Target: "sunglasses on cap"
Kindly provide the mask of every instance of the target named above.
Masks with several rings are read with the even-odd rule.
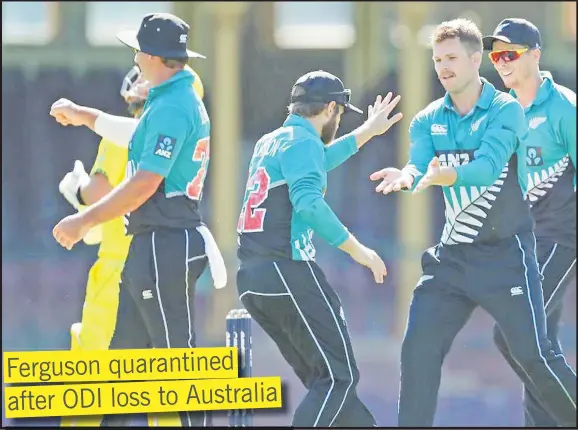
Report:
[[[501,58],[505,62],[510,62],[519,59],[521,55],[529,50],[529,48],[521,48],[519,49],[511,50],[507,50],[493,51],[488,54],[490,60],[493,64],[497,64]]]
[[[351,90],[349,89],[344,89],[343,91],[337,92],[332,92],[328,93],[329,99],[328,101],[334,101],[339,104],[346,105],[350,103],[351,95]]]

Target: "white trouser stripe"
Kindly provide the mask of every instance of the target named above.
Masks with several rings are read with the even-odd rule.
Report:
[[[333,317],[335,323],[339,332],[343,345],[348,366],[350,377],[350,381],[348,386],[344,394],[343,399],[337,411],[328,426],[331,427],[337,417],[341,411],[344,404],[347,398],[348,393],[353,384],[353,371],[345,338],[342,331],[336,316],[328,300],[319,283],[309,262],[307,264],[318,288],[324,299]]]
[[[565,280],[567,276],[571,271],[575,265],[577,259],[573,259],[575,260],[573,261],[568,269],[561,278],[555,289],[554,289],[552,293],[545,304],[545,308],[547,308],[551,301],[555,296],[556,293],[562,285]]]
[[[187,229],[185,229],[185,248],[186,246],[185,253],[185,295],[187,312],[188,328],[188,339],[187,344],[190,349],[192,347],[191,343],[192,335],[191,316],[189,298],[189,286],[188,282],[189,270],[188,266],[189,260],[188,256],[189,248],[189,234]]]
[[[155,239],[155,232],[153,231],[151,236],[152,246],[153,259],[155,272],[156,282],[155,282],[157,294],[157,298],[162,318],[165,331],[166,342],[167,344],[167,348],[171,348],[170,344],[168,327],[167,322],[162,303],[159,286],[159,279],[158,266],[156,254]]]
[[[274,297],[285,296],[289,296],[289,293],[265,293],[248,290],[239,296],[239,299],[242,299],[245,295],[249,294],[258,295],[256,296]]]
[[[563,280],[567,273],[569,273],[576,260],[576,258],[566,273],[562,278],[558,285],[554,290],[552,294],[547,302],[544,307],[545,313],[547,309],[547,305],[551,302],[550,301],[554,296],[556,290],[560,287]],[[537,264],[539,269],[539,264],[537,258],[537,239],[534,233],[532,233],[534,241],[534,248],[536,263]],[[576,375],[575,371],[570,367],[566,361],[566,360],[564,356],[564,361],[566,366],[570,369],[573,374]],[[546,265],[544,265],[543,270],[544,270]],[[546,315],[546,320],[547,318],[547,313]],[[546,321],[546,325],[547,325],[547,319]],[[546,326],[546,331],[547,331],[547,327]]]
[[[543,275],[546,268],[549,263],[554,255],[557,248],[558,243],[555,243],[551,251],[549,256],[544,264],[540,270],[539,266],[538,266],[540,274]]]
[[[537,330],[536,320],[535,315],[535,311],[532,302],[530,289],[528,277],[528,268],[525,261],[526,256],[520,240],[518,236],[519,235],[515,235],[520,250],[522,255],[522,262],[524,267],[524,271],[526,287],[528,300],[532,316],[533,323],[533,327],[535,339],[539,354],[546,368],[554,378],[559,384],[565,394],[575,408],[576,406],[574,401],[558,377],[551,368],[543,355],[539,341]]]
[[[273,263],[280,278],[293,302],[299,314],[312,337],[314,342],[322,356],[328,369],[331,381],[331,384],[326,396],[322,404],[313,426],[316,427],[333,389],[335,382],[333,371],[329,363],[328,359],[320,345],[316,337],[304,316],[298,304],[282,274],[276,262]]]
[[[193,335],[192,326],[192,322],[190,306],[189,285],[188,279],[189,273],[189,262],[200,259],[207,255],[204,254],[190,258],[188,257],[189,249],[189,233],[187,229],[184,229],[185,233],[185,297],[187,310],[188,330],[188,339],[187,344],[189,348],[192,348],[192,339]],[[189,427],[192,427],[192,423],[191,412],[186,411],[186,414]],[[207,413],[205,410],[203,413],[203,427],[206,427],[207,419]]]

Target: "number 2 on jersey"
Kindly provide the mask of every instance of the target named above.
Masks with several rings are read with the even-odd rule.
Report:
[[[192,181],[187,184],[186,193],[189,198],[195,200],[200,200],[207,172],[207,166],[210,154],[210,137],[206,137],[198,140],[193,155],[192,160],[196,162],[201,162],[201,165]]]
[[[262,208],[257,208],[267,199],[270,182],[270,177],[265,168],[259,167],[255,173],[248,179],[246,190],[249,191],[239,219],[237,229],[239,233],[244,232],[262,232],[263,228],[266,209]]]

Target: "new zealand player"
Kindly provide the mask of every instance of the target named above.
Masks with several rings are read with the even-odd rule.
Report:
[[[386,193],[406,188],[418,192],[430,186],[441,186],[445,200],[446,220],[440,243],[426,251],[422,258],[423,274],[414,292],[401,354],[401,380],[398,418],[399,426],[431,427],[433,423],[443,362],[456,335],[466,323],[477,306],[484,308],[496,321],[503,334],[512,356],[560,424],[568,426],[576,423],[576,378],[563,356],[555,354],[547,337],[540,275],[535,252],[536,243],[528,204],[524,196],[526,177],[521,168],[518,182],[518,163],[524,163],[524,140],[527,135],[527,125],[522,107],[512,96],[496,90],[489,82],[479,76],[483,50],[481,33],[473,22],[459,19],[440,24],[434,32],[432,39],[435,70],[447,93],[417,114],[410,124],[410,160],[403,170],[388,168],[371,175],[372,180],[384,179],[375,190]]]
[[[83,239],[88,244],[99,244],[98,257],[89,273],[81,321],[71,326],[71,350],[107,350],[114,332],[117,316],[121,275],[132,237],[125,234],[124,218],[120,217],[94,227]],[[59,186],[59,190],[70,204],[79,211],[96,202],[121,183],[124,178],[128,157],[128,149],[102,138],[99,144],[97,156],[90,173],[85,172],[82,161],[75,161],[74,169],[65,175]],[[140,71],[136,65],[124,77],[120,93],[126,102],[129,113],[136,118],[140,117],[149,89],[149,83],[143,79]],[[180,426],[180,417],[175,413],[148,414],[148,426]],[[101,422],[101,416],[66,416],[61,421],[61,427],[80,426],[98,426]],[[138,340],[139,332],[133,334],[134,348],[150,348],[150,338],[145,334]],[[204,93],[204,88],[199,76],[188,65],[186,68],[194,75],[193,88],[202,99]]]
[[[510,94],[520,102],[524,109],[529,128],[525,157],[522,161],[528,172],[528,192],[537,240],[536,253],[540,272],[543,277],[542,286],[547,319],[546,324],[547,335],[556,355],[562,354],[558,332],[563,306],[563,297],[571,278],[575,275],[576,253],[576,94],[571,90],[554,82],[550,72],[540,71],[539,63],[542,47],[541,38],[538,28],[525,19],[504,19],[491,35],[483,39],[485,49],[490,50],[489,57],[504,83],[511,90]],[[530,385],[525,387],[524,398],[525,423],[527,427],[557,427],[556,420],[536,398]],[[513,359],[500,328],[496,325],[494,329],[494,339],[501,352],[520,376],[523,372]]]
[[[127,233],[133,236],[122,275],[122,285],[116,329],[111,344],[111,349],[132,347],[135,332],[146,332],[154,348],[195,347],[193,320],[195,283],[209,262],[217,288],[226,285],[225,266],[213,238],[201,219],[199,207],[208,166],[210,123],[203,102],[193,89],[193,74],[183,69],[189,58],[202,56],[186,49],[189,26],[182,20],[170,14],[149,14],[144,17],[138,32],[121,32],[118,39],[135,50],[135,62],[151,86],[140,120],[111,116],[96,109],[80,106],[62,98],[53,105],[51,113],[62,125],[84,125],[118,145],[128,145],[128,159],[126,179],[106,196],[80,213],[66,217],[54,227],[53,235],[60,244],[69,249],[94,226],[127,214]],[[183,426],[200,426],[206,422],[203,412],[186,412],[181,415]]]
[[[375,252],[360,244],[338,219],[324,199],[328,172],[343,163],[374,136],[384,133],[402,117],[400,113],[388,118],[400,99],[389,94],[382,100],[379,95],[364,124],[353,132],[333,142],[342,114],[348,111],[363,112],[350,104],[350,91],[345,89],[340,79],[326,72],[316,70],[299,78],[292,90],[288,116],[282,127],[262,137],[256,144],[250,166],[245,196],[238,224],[240,268],[237,275],[237,284],[241,300],[254,319],[272,338],[285,358],[309,391],[295,411],[292,425],[296,427],[375,426],[375,419],[355,393],[359,377],[341,303],[320,267],[314,262],[315,254],[312,238],[314,232],[330,244],[343,250],[359,263],[370,268],[377,283],[382,283],[386,272],[384,263]]]

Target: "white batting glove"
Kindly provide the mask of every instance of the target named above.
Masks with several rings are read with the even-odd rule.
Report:
[[[90,181],[90,177],[86,171],[83,164],[79,159],[74,162],[74,167],[72,171],[68,172],[64,177],[59,184],[59,191],[64,197],[76,210],[80,209],[81,205],[77,197],[77,194],[80,188],[87,185]]]
[[[77,211],[81,211],[85,208],[79,201],[77,195],[79,189],[87,185],[90,180],[90,176],[85,170],[83,163],[79,160],[75,160],[73,171],[68,172],[61,181],[59,185],[59,191],[64,197]],[[95,245],[101,243],[102,233],[102,225],[97,225],[89,230],[82,240],[88,245]]]

